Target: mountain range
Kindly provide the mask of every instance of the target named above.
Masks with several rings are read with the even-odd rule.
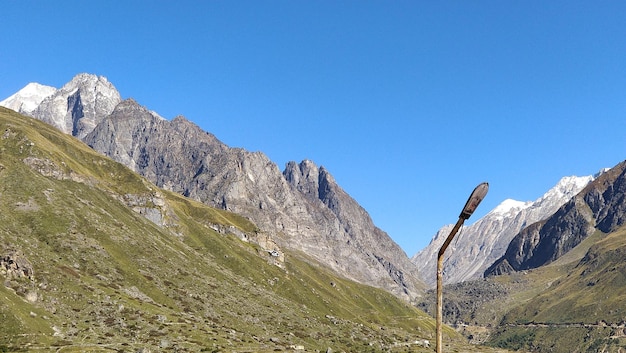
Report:
[[[581,177],[572,176],[562,178],[556,185],[535,201],[524,202],[508,199],[504,201],[484,216],[469,226],[464,226],[452,242],[444,260],[444,283],[456,283],[481,278],[485,270],[504,254],[509,244],[515,235],[527,226],[549,217],[593,180],[597,176],[585,176]],[[453,225],[448,225],[441,228],[432,239],[429,245],[412,257],[411,261],[419,267],[422,278],[428,285],[433,286],[436,280],[436,272],[437,252],[450,233]]]
[[[265,231],[251,240],[279,253],[282,247],[297,249],[314,257],[348,278],[383,288],[408,299],[418,296],[425,287],[421,280],[433,286],[437,252],[453,225],[447,225],[438,231],[429,245],[409,259],[385,232],[375,226],[366,211],[335,182],[329,171],[311,161],[289,162],[282,172],[263,153],[228,147],[216,138],[181,116],[169,121],[131,99],[122,100],[121,95],[105,77],[80,73],[60,89],[32,82],[0,104],[48,123],[65,133],[75,136],[94,149],[129,167],[159,186],[218,208],[235,212],[249,218]],[[533,202],[506,200],[475,223],[463,228],[452,244],[444,265],[445,283],[456,283],[481,277],[484,271],[503,255],[514,236],[525,227],[548,217],[592,180],[594,176],[578,177],[563,177],[551,190]]]
[[[289,162],[283,172],[261,152],[249,152],[242,149],[229,147],[182,116],[167,121],[131,99],[122,100],[118,91],[105,77],[88,74],[79,74],[61,88],[57,89],[37,84],[30,84],[0,104],[48,123],[65,133],[77,137],[96,150],[127,166],[162,188],[176,192],[209,205],[243,215],[258,225],[263,232],[248,239],[280,254],[284,248],[302,251],[348,278],[385,289],[408,300],[420,295],[425,286],[419,278],[417,270],[402,250],[386,233],[375,226],[367,212],[336,183],[329,171],[311,161]]]
[[[505,253],[485,271],[485,276],[497,275],[511,272],[531,269],[546,265],[558,259],[570,251],[595,232],[612,233],[622,226],[626,220],[626,162],[622,162],[599,176],[596,181],[588,185],[574,197],[570,199],[552,215],[543,221],[537,222],[525,228],[516,235],[507,248]]]
[[[1,270],[7,279],[4,286],[30,304],[24,306],[3,288],[0,292],[9,304],[0,306],[0,314],[15,325],[4,326],[2,334],[17,338],[33,330],[59,339],[58,346],[70,346],[90,329],[68,323],[91,320],[72,312],[83,312],[70,304],[73,290],[102,307],[131,305],[128,299],[172,309],[149,311],[134,306],[125,316],[150,337],[168,336],[166,342],[154,340],[153,347],[169,348],[171,333],[164,333],[168,320],[137,320],[137,315],[153,314],[157,319],[187,310],[189,317],[177,319],[200,328],[196,308],[213,320],[215,334],[224,339],[212,347],[233,344],[226,326],[252,333],[256,349],[283,349],[288,338],[267,338],[272,332],[243,327],[241,321],[285,320],[264,312],[249,316],[229,311],[238,299],[232,297],[219,311],[208,305],[201,288],[178,279],[206,257],[214,268],[196,268],[202,286],[221,287],[206,271],[246,286],[285,283],[296,292],[281,292],[278,298],[264,290],[256,293],[263,299],[250,305],[284,302],[281,313],[289,306],[320,301],[312,315],[329,319],[335,325],[342,321],[329,311],[343,311],[330,304],[336,296],[323,283],[350,293],[341,304],[360,315],[364,303],[384,313],[384,301],[393,302],[395,314],[412,318],[422,315],[378,293],[363,302],[353,303],[367,287],[354,288],[351,281],[383,289],[428,311],[432,307],[435,255],[452,226],[443,226],[427,247],[410,259],[386,233],[374,225],[366,211],[337,184],[328,170],[309,160],[288,163],[282,171],[262,153],[229,147],[182,116],[167,120],[132,99],[124,99],[105,77],[80,73],[60,89],[33,83],[1,102],[2,106],[44,122],[66,135],[66,139],[26,118],[0,111],[5,118],[0,176],[4,178]],[[444,267],[447,297],[444,303],[444,319],[473,341],[503,348],[543,352],[570,352],[583,346],[588,351],[618,352],[626,346],[626,315],[620,293],[626,284],[622,260],[626,245],[622,240],[626,214],[626,161],[592,176],[564,177],[537,201],[506,200],[473,224],[463,227],[449,248]],[[174,275],[158,265],[145,246],[176,259],[179,264]],[[304,322],[295,325],[308,345],[316,340]],[[124,331],[121,324],[118,331],[104,330],[90,333],[120,338]],[[351,329],[366,322],[352,317],[344,328]],[[239,297],[250,297],[235,286],[224,286]],[[238,237],[237,242],[223,243],[212,236]],[[111,320],[113,312],[101,309],[95,316]],[[45,318],[57,311],[66,319],[56,317],[57,327]],[[311,281],[314,298],[300,291]],[[308,316],[287,310],[295,322]],[[163,281],[189,290],[178,294]],[[195,308],[182,297],[201,298]],[[418,326],[422,337],[433,337],[426,327]],[[140,223],[126,215],[127,210],[142,217]],[[313,332],[329,329],[315,322]],[[299,279],[302,289],[292,283],[290,274]],[[98,253],[110,262],[98,263]],[[101,300],[112,295],[119,296],[115,301]],[[33,273],[43,274],[44,281],[38,281]],[[369,331],[358,340],[372,339]],[[59,269],[55,274],[43,269],[47,267]],[[109,237],[124,246],[112,246]],[[95,157],[94,151],[111,158]],[[82,258],[72,251],[81,248]],[[354,343],[342,343],[343,350]]]
[[[472,342],[530,352],[623,352],[626,348],[626,302],[623,294],[626,287],[626,263],[623,258],[626,253],[626,186],[626,160],[599,175],[549,217],[525,227],[515,235],[502,256],[486,269],[485,278],[456,283],[445,287],[446,298],[443,306],[444,322],[453,325]],[[432,314],[434,310],[434,293],[430,289],[419,306]]]

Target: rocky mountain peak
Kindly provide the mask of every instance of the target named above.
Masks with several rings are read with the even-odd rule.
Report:
[[[148,111],[145,107],[141,106],[137,101],[132,98],[128,98],[119,102],[119,104],[115,107],[114,111],[118,114],[121,112],[127,112],[131,113],[137,111]]]
[[[226,148],[227,146],[220,141],[217,137],[210,133],[203,130],[196,124],[185,117],[181,115],[174,118],[170,123],[171,127],[187,139],[191,139],[196,142],[205,139],[210,142],[212,147]],[[158,117],[158,115],[154,115]]]
[[[288,183],[294,187],[310,200],[319,199],[320,171],[316,164],[309,160],[304,160],[298,164],[293,161],[288,162],[284,171],[283,174]]]
[[[338,217],[343,220],[354,219],[362,219],[371,224],[371,220],[365,211],[336,183],[334,178],[324,166],[319,167],[313,162],[309,160],[304,160],[298,164],[292,161],[288,163],[283,174],[288,183],[294,187],[310,201],[322,202],[331,211]]]
[[[54,126],[64,132],[82,139],[103,119],[110,114],[121,100],[120,94],[115,88],[105,77],[84,73],[77,75],[60,89],[43,99],[31,115]]]

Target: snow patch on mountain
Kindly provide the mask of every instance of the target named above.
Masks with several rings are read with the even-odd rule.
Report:
[[[506,199],[492,210],[490,214],[497,217],[497,216],[504,217],[513,213],[517,213],[523,209],[529,207],[533,202],[524,202],[511,199]]]
[[[43,85],[38,83],[33,82],[28,84],[23,88],[11,96],[0,102],[0,106],[2,106],[23,114],[30,115],[39,105],[44,99],[54,94],[57,90],[55,87]]]

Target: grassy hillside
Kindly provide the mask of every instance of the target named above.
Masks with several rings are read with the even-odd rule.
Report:
[[[623,261],[626,254],[626,227],[608,235],[598,231],[556,262],[534,270],[493,277],[486,280],[465,283],[445,288],[449,318],[447,322],[457,324],[458,330],[477,342],[486,343],[492,346],[513,349],[521,349],[536,352],[618,352],[626,350],[626,298],[623,290],[626,286],[626,265]]]
[[[306,351],[387,352],[427,352],[433,350],[415,344],[415,340],[434,339],[434,319],[384,291],[345,280],[300,253],[286,253],[282,264],[258,246],[242,240],[233,233],[252,235],[262,230],[240,216],[212,208],[157,188],[121,165],[99,155],[77,140],[37,121],[0,107],[0,280],[0,351],[115,352],[135,352],[143,348],[158,351],[260,352],[289,351],[303,347]],[[469,345],[452,330],[446,329],[446,341],[455,352],[486,351]]]
[[[520,295],[520,303],[507,313],[491,343],[496,346],[525,347],[539,346],[535,351],[544,352],[550,351],[561,352],[617,352],[626,350],[626,277],[626,228],[622,228],[608,235],[598,232],[588,239],[570,254],[553,265],[534,271],[533,276],[537,278],[553,277],[545,289],[533,296]],[[550,350],[550,346],[559,347],[558,350]],[[562,275],[554,276],[555,271],[559,271]]]

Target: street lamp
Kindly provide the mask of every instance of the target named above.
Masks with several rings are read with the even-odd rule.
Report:
[[[452,230],[439,250],[437,262],[437,304],[436,327],[437,334],[436,341],[436,353],[442,353],[442,304],[443,296],[442,291],[443,283],[442,278],[443,256],[446,249],[466,219],[470,217],[487,194],[489,188],[488,183],[485,182],[478,185],[473,191],[466,203],[461,213],[457,222]]]

